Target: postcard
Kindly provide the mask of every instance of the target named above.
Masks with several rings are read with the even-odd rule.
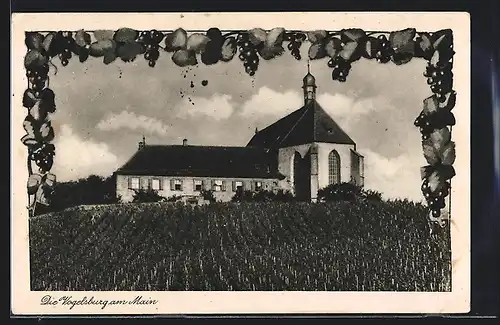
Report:
[[[11,241],[11,310],[13,315],[115,315],[347,313],[464,313],[470,310],[470,16],[459,12],[369,12],[209,13],[15,13],[12,20],[11,184],[12,188]]]

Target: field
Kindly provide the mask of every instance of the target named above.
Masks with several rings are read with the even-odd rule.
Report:
[[[140,204],[122,204],[73,209],[32,218],[30,224],[31,290],[127,291],[204,290],[265,290],[286,291],[293,290],[324,291],[451,291],[451,258],[449,237],[444,232],[439,240],[431,239],[423,206],[404,201],[390,202],[356,203],[343,202],[329,203],[255,203],[227,204],[219,203],[203,206],[196,206],[162,203]]]

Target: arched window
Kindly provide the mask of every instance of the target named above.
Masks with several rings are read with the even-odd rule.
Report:
[[[329,170],[329,184],[335,184],[340,183],[340,157],[337,151],[336,150],[332,150],[329,154],[328,160]]]

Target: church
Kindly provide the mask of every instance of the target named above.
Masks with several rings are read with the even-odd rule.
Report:
[[[318,190],[331,184],[351,181],[359,186],[364,186],[364,157],[356,151],[356,144],[325,111],[316,100],[316,79],[309,71],[303,79],[304,106],[257,132],[244,147],[208,146],[190,145],[185,138],[180,145],[146,145],[144,138],[139,144],[137,152],[120,168],[115,172],[117,193],[125,203],[132,201],[135,190],[151,188],[166,198],[174,196],[188,198],[200,197],[201,192],[211,190],[218,201],[230,201],[239,188],[254,191],[264,190],[273,191],[281,189],[292,193],[300,200],[316,202]]]

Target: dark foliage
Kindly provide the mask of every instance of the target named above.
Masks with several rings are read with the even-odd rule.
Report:
[[[165,198],[159,195],[158,191],[151,189],[147,188],[149,189],[144,189],[134,190],[133,198],[133,202],[135,203],[139,203],[158,202],[163,201]]]
[[[116,194],[116,182],[114,176],[104,177],[93,175],[74,181],[56,183],[51,198],[53,203],[49,206],[37,205],[36,213],[37,215],[50,212],[59,211],[71,207],[82,205],[111,204],[120,202],[120,198]]]
[[[281,189],[275,192],[271,191],[262,190],[254,192],[248,190],[244,190],[240,188],[236,192],[232,199],[233,202],[269,202],[273,201],[278,202],[290,202],[295,201],[295,198],[291,192],[287,191]]]

